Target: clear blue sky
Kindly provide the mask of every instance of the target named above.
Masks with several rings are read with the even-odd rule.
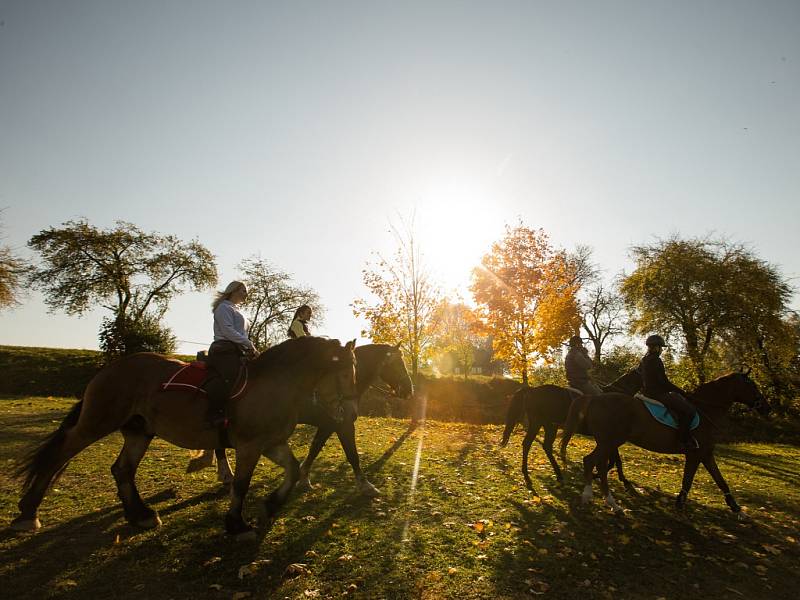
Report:
[[[510,221],[545,228],[558,246],[591,245],[598,263],[611,275],[629,266],[629,245],[673,234],[702,235],[711,232],[745,242],[797,284],[800,271],[800,3],[796,1],[578,2],[124,2],[49,2],[0,0],[0,199],[5,242],[27,257],[26,240],[41,230],[81,216],[102,227],[122,218],[146,229],[200,240],[217,256],[223,285],[237,275],[235,264],[256,252],[318,290],[329,311],[321,333],[345,339],[360,332],[348,304],[365,293],[359,275],[371,251],[390,249],[389,219],[416,210],[419,235],[430,266],[449,289],[467,283],[470,268]],[[100,312],[82,318],[48,315],[39,295],[33,292],[23,307],[0,313],[0,343],[95,348]],[[180,340],[208,341],[211,334],[210,293],[188,294],[176,300],[166,318]]]

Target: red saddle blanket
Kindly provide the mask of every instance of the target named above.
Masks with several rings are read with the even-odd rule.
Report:
[[[208,368],[207,362],[199,361],[194,361],[179,369],[169,380],[162,384],[161,389],[165,391],[185,391],[192,390],[206,393],[202,386],[210,376],[216,375],[214,371]],[[247,383],[247,369],[243,364],[233,388],[235,390],[230,397],[234,398],[242,393]]]

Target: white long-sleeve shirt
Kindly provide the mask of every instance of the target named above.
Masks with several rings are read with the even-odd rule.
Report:
[[[236,343],[244,350],[255,350],[254,346],[247,336],[247,320],[234,304],[228,300],[223,300],[214,311],[214,341],[226,340]]]

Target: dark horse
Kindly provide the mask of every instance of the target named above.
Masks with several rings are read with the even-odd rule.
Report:
[[[660,423],[653,418],[641,400],[622,394],[612,394],[586,398],[577,398],[566,428],[573,427],[578,413],[583,412],[588,427],[596,439],[596,448],[583,459],[585,486],[582,498],[584,502],[590,502],[592,495],[592,469],[598,468],[601,490],[608,504],[616,513],[622,510],[609,491],[605,466],[609,459],[621,444],[629,442],[647,450],[669,454],[682,454],[676,430]],[[699,447],[686,453],[682,486],[676,500],[679,509],[684,506],[699,464],[703,464],[724,495],[726,503],[734,513],[740,513],[741,509],[735,500],[717,465],[713,454],[715,445],[714,432],[720,425],[732,402],[740,402],[765,415],[769,413],[769,407],[754,382],[743,372],[735,372],[700,385],[691,397],[701,417],[700,424],[692,433]]]
[[[523,441],[522,471],[527,487],[533,489],[528,469],[528,457],[531,446],[541,427],[544,427],[545,433],[542,445],[559,482],[564,478],[553,454],[553,446],[559,426],[563,426],[566,421],[571,404],[578,393],[556,385],[547,384],[542,386],[521,388],[513,395],[507,414],[506,425],[500,447],[505,447],[516,425],[520,420],[524,410],[528,417],[528,426],[526,435]],[[641,378],[637,370],[632,370],[603,388],[604,393],[617,392],[633,394],[641,387]],[[613,460],[610,466],[616,466],[619,478],[628,490],[635,491],[634,487],[624,476],[621,460],[617,451],[613,456]],[[562,460],[566,460],[566,443],[569,439],[565,438],[561,450]]]
[[[354,398],[346,404],[345,417],[341,422],[336,422],[323,410],[312,405],[308,399],[300,405],[299,423],[308,424],[318,427],[307,456],[300,466],[300,478],[297,487],[312,488],[309,475],[313,462],[331,435],[336,433],[353,471],[359,492],[366,496],[373,497],[380,495],[379,491],[366,477],[361,469],[355,438],[355,421],[358,415],[358,401],[369,387],[380,380],[389,386],[397,397],[406,398],[413,394],[413,385],[405,367],[399,345],[377,344],[369,344],[355,348],[357,390]],[[214,452],[217,459],[219,477],[222,482],[229,481],[231,476],[230,467],[223,448],[217,448]],[[202,457],[194,459],[190,465],[190,470],[197,470],[196,465],[211,466],[211,451],[207,450]]]
[[[15,530],[39,529],[38,508],[46,491],[71,458],[91,444],[117,430],[123,434],[124,445],[111,470],[116,482],[126,519],[135,526],[150,528],[160,525],[157,513],[142,501],[135,484],[136,470],[152,439],[156,435],[173,444],[186,448],[200,449],[222,445],[219,432],[206,423],[207,400],[191,392],[161,391],[161,385],[185,364],[154,353],[140,353],[123,358],[104,368],[89,382],[82,399],[72,409],[55,432],[46,438],[23,459],[17,474],[24,476],[23,495],[19,503],[20,514],[11,525]],[[299,477],[299,464],[286,442],[297,425],[299,401],[315,393],[322,398],[350,399],[356,394],[354,340],[343,347],[338,340],[308,337],[288,341],[269,349],[249,364],[249,382],[244,392],[230,407],[229,439],[236,452],[236,470],[232,487],[231,504],[224,520],[227,533],[254,536],[242,516],[242,507],[254,469],[262,454],[285,469],[285,480],[266,499],[266,513],[270,518],[285,501]]]

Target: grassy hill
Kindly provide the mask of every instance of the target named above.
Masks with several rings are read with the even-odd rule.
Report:
[[[294,494],[272,528],[253,543],[238,543],[222,534],[222,518],[229,499],[210,471],[186,475],[187,453],[156,439],[140,467],[138,479],[142,496],[159,510],[164,523],[159,530],[141,532],[124,523],[109,468],[122,444],[116,433],[79,454],[42,504],[43,531],[34,535],[0,535],[0,587],[7,598],[406,598],[624,598],[629,599],[794,598],[800,554],[800,491],[795,483],[800,467],[800,449],[789,445],[741,443],[725,445],[717,452],[721,469],[750,518],[741,522],[732,517],[707,473],[699,472],[686,513],[676,513],[672,503],[681,479],[681,459],[650,454],[628,446],[621,448],[628,475],[641,490],[641,496],[628,496],[612,476],[612,491],[629,512],[616,518],[597,499],[586,508],[577,501],[581,487],[577,461],[568,466],[566,485],[557,486],[542,452],[536,445],[530,459],[536,492],[525,489],[519,470],[519,433],[505,450],[497,448],[500,427],[434,422],[410,432],[405,420],[370,418],[357,421],[358,444],[367,474],[384,494],[372,501],[356,495],[350,470],[334,438],[322,452],[311,475],[317,487],[307,494]],[[15,516],[19,485],[9,477],[10,463],[28,445],[55,428],[72,403],[68,399],[23,397],[0,398],[0,455],[7,468],[0,472],[0,524],[5,525]],[[246,512],[257,516],[259,500],[281,479],[281,472],[266,461],[256,471]],[[300,428],[291,442],[299,456],[305,452],[313,430]],[[579,438],[569,454],[576,461],[591,447]]]

